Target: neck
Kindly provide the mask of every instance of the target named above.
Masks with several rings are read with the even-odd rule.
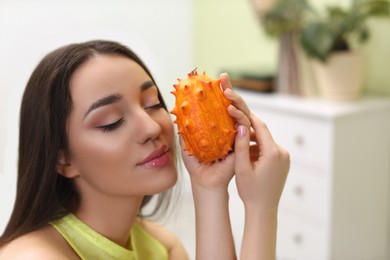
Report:
[[[130,234],[130,230],[134,221],[136,218],[140,208],[143,198],[142,196],[134,197],[126,197],[120,198],[116,197],[114,198],[108,195],[94,195],[92,200],[82,196],[80,206],[76,213],[75,213],[77,217],[97,232],[118,244],[124,247],[129,244]]]

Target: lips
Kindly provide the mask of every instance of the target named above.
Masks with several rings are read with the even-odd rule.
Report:
[[[147,168],[154,168],[161,167],[167,164],[170,160],[170,156],[168,152],[169,148],[168,146],[164,145],[150,153],[145,159],[144,159],[139,163],[137,165],[143,166]]]

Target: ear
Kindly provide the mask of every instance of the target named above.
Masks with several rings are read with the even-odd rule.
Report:
[[[72,161],[68,158],[67,157],[64,152],[61,151],[60,154],[58,162],[56,168],[57,173],[67,178],[74,178],[79,176],[80,175],[78,170],[76,166],[70,162]]]

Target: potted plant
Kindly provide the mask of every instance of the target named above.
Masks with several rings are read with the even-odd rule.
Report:
[[[278,63],[276,82],[276,90],[280,93],[300,95],[301,84],[300,61],[298,35],[304,24],[304,19],[305,13],[309,7],[307,0],[253,0],[254,6],[264,30],[269,36],[278,39],[279,44]]]
[[[310,18],[302,28],[300,35],[300,42],[301,46],[307,55],[315,60],[314,67],[317,78],[317,82],[320,92],[326,99],[349,100],[360,98],[362,92],[364,83],[365,67],[364,56],[358,47],[365,43],[369,38],[369,28],[367,24],[368,19],[375,16],[389,16],[390,12],[390,2],[386,0],[352,0],[351,5],[346,8],[334,5],[326,7],[324,15],[317,14]]]

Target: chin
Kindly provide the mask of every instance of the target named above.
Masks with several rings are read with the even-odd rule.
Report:
[[[177,183],[178,177],[177,171],[175,167],[174,169],[167,171],[167,173],[164,173],[163,180],[162,190],[159,192],[163,192],[171,188]]]
[[[148,190],[146,193],[149,195],[153,195],[164,192],[172,188],[177,182],[178,178],[178,174],[176,168],[177,167],[170,167],[166,169],[160,169],[156,175],[151,177],[150,176],[150,181],[148,181]]]

